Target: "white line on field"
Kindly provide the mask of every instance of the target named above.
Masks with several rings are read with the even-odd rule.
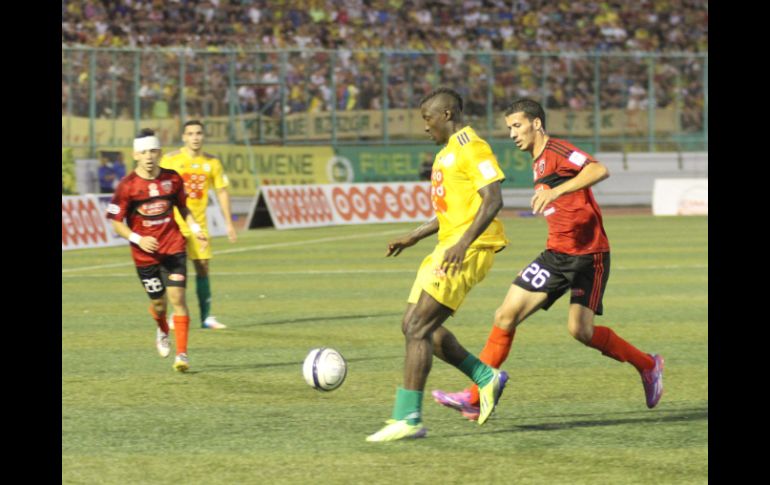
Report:
[[[294,246],[337,241],[381,236],[406,232],[402,229],[396,230],[383,231],[375,233],[330,237],[300,241],[276,243],[259,245],[216,251],[212,252],[215,255],[230,254],[251,251],[255,251],[264,249],[279,248]],[[117,263],[62,269],[62,273],[69,273],[73,272],[108,268],[133,266],[133,261]]]
[[[233,272],[217,271],[214,275],[221,276],[243,276],[296,275],[361,274],[381,274],[388,273],[392,274],[401,273],[416,273],[416,269],[351,269],[347,270],[341,269],[339,270],[312,270],[290,271],[269,271]],[[659,270],[686,269],[708,269],[708,265],[667,265],[669,266],[627,267],[623,267],[611,268],[618,271]],[[122,278],[134,273],[124,273],[122,274],[77,275],[63,275],[63,276],[72,278],[91,277],[95,278],[106,277],[118,277]]]

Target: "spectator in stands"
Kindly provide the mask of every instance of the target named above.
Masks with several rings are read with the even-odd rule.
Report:
[[[708,48],[708,0],[682,0],[623,2],[612,0],[548,3],[519,0],[462,0],[462,15],[433,0],[314,0],[308,4],[300,0],[285,0],[279,4],[262,0],[204,0],[195,2],[62,0],[62,45],[153,47],[185,47],[213,52],[224,47],[255,48],[299,47],[306,68],[304,78],[287,81],[288,90],[307,82],[305,110],[332,110],[328,54],[317,58],[309,49],[339,49],[336,64],[352,75],[357,109],[379,109],[382,104],[382,60],[379,53],[361,53],[354,50],[385,48],[425,51],[516,50],[532,52],[605,51],[609,52],[650,51],[671,52],[677,51],[706,52]],[[535,72],[523,73],[517,63],[496,64],[495,79],[522,83],[521,92],[494,97],[494,109],[498,109],[512,96],[553,96],[554,108],[566,104],[584,109],[593,105],[593,62],[576,60],[562,61],[563,57],[543,63],[561,71],[555,82],[542,83],[543,66],[537,61]],[[98,113],[111,117],[133,117],[134,92],[141,92],[142,117],[151,115],[157,99],[166,102],[170,116],[179,115],[179,92],[171,98],[162,92],[167,80],[178,81],[178,57],[164,53],[161,61],[142,74],[139,87],[133,86],[132,62],[117,61],[129,71],[117,78],[114,109],[110,89],[100,95]],[[406,71],[390,90],[389,107],[415,104],[399,98],[411,83],[416,98],[427,91],[415,89],[421,76],[433,87],[439,84],[466,84],[458,81],[474,78],[474,62],[457,59],[458,66],[444,66],[453,57],[440,52],[437,61],[444,68],[436,79],[432,55],[412,56],[404,65],[413,72]],[[188,70],[208,71],[190,88],[200,99],[188,102],[205,116],[220,116],[229,113],[227,57],[208,54],[188,58]],[[655,74],[656,105],[663,108],[676,100],[676,86],[689,86],[693,80],[702,83],[703,74],[676,64],[673,71]],[[88,57],[80,55],[66,89],[73,115],[89,115]],[[600,97],[600,105],[609,108],[625,108],[630,96],[626,83],[618,97],[616,87]],[[696,90],[682,89],[682,104],[698,107]],[[99,64],[95,83],[105,87],[110,79]],[[258,68],[256,75],[272,77],[279,73]],[[343,96],[337,96],[338,109],[349,108],[349,103],[339,104]],[[637,76],[628,72],[624,81],[633,82]],[[307,78],[321,71],[322,81]],[[311,93],[311,84],[317,85],[321,95]],[[295,94],[293,112],[300,107]],[[640,86],[649,91],[645,77]],[[701,116],[685,116],[693,122]],[[278,66],[279,58],[269,61]],[[592,89],[580,87],[582,81]],[[607,75],[602,64],[601,76]]]
[[[98,177],[100,193],[113,193],[121,179],[125,176],[126,168],[122,158],[123,158],[122,152],[102,152],[100,159],[100,166],[98,169]]]

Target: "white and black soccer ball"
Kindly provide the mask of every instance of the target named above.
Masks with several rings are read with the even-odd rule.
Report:
[[[331,391],[340,387],[346,378],[347,370],[347,365],[345,360],[341,354],[333,348],[321,347],[310,350],[303,363],[303,376],[308,385],[320,391]]]

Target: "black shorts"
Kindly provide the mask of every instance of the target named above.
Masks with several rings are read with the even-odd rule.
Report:
[[[186,252],[166,256],[159,264],[139,267],[136,268],[140,279],[150,299],[158,299],[164,295],[167,287],[186,287],[186,273],[187,269],[186,260]]]
[[[570,255],[547,250],[542,253],[520,273],[512,283],[528,291],[547,293],[548,299],[542,308],[546,310],[565,293],[567,289],[571,289],[571,295],[570,302],[580,304],[593,310],[595,314],[602,315],[603,311],[602,299],[607,283],[610,271],[610,252],[581,255]]]

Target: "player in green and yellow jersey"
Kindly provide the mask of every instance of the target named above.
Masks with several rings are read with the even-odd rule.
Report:
[[[440,88],[425,96],[420,105],[426,131],[438,145],[445,145],[435,158],[431,178],[431,196],[436,217],[408,234],[389,243],[386,256],[395,256],[427,236],[438,233],[438,245],[422,262],[408,299],[408,304],[401,324],[406,341],[404,386],[397,389],[396,400],[391,418],[381,430],[367,437],[367,441],[378,442],[424,437],[427,431],[422,425],[421,411],[424,388],[431,368],[433,354],[459,369],[478,385],[481,401],[478,422],[483,425],[491,414],[507,382],[507,374],[485,364],[461,346],[455,336],[442,325],[459,307],[470,290],[485,278],[494,261],[495,254],[507,245],[502,223],[495,217],[502,207],[501,182],[504,176],[489,145],[462,121],[462,97],[449,88]]]
[[[184,145],[181,149],[165,154],[160,163],[161,167],[174,170],[180,174],[184,181],[188,207],[201,226],[208,239],[208,231],[206,213],[210,188],[214,188],[225,222],[229,241],[236,242],[237,235],[232,223],[229,194],[227,190],[229,183],[220,161],[212,155],[203,152],[202,146],[204,135],[203,124],[197,120],[190,120],[184,124],[182,138]],[[209,261],[212,256],[210,244],[202,251],[198,248],[188,226],[175,208],[175,218],[187,242],[188,257],[193,261],[196,272],[196,293],[198,298],[202,328],[217,329],[225,329],[225,325],[219,322],[210,314],[211,298],[211,289],[209,279]]]

